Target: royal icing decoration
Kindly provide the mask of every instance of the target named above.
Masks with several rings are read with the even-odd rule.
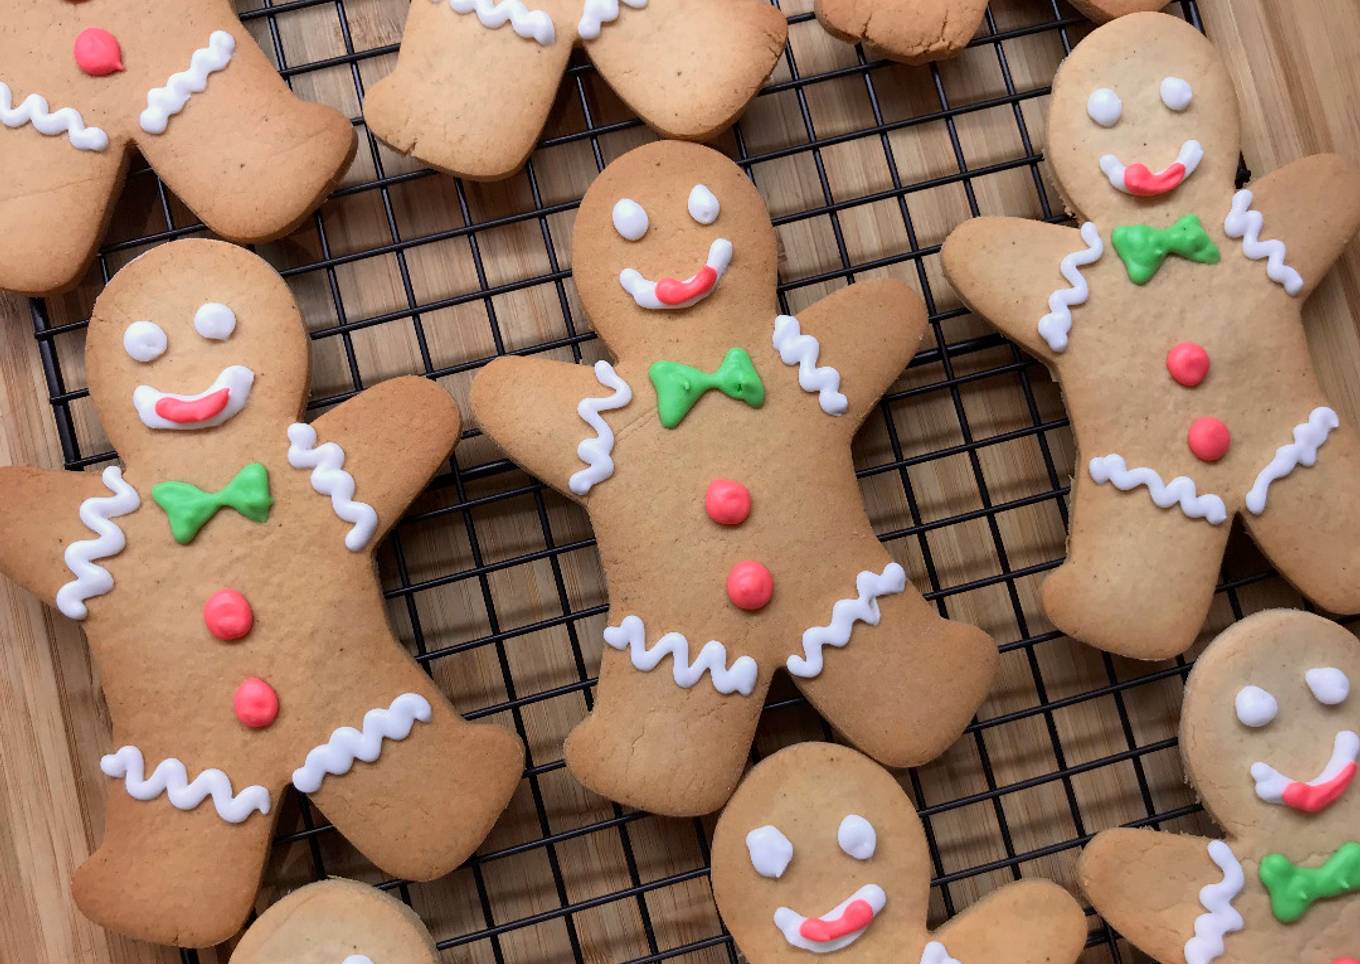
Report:
[[[1184,79],[1172,76],[1168,76],[1161,81],[1159,88],[1159,94],[1164,105],[1169,109],[1176,112],[1183,112],[1190,106],[1193,96],[1192,86]]]
[[[771,879],[779,879],[784,874],[794,855],[794,849],[792,844],[783,833],[773,826],[767,825],[751,830],[745,838],[752,867],[762,876]]]
[[[1217,264],[1221,256],[1219,250],[1203,227],[1198,215],[1186,214],[1168,228],[1158,228],[1147,225],[1134,225],[1115,227],[1111,239],[1116,252],[1125,265],[1130,280],[1136,285],[1144,285],[1155,276],[1168,256],[1174,254],[1194,262],[1204,264]]]
[[[838,951],[850,945],[861,936],[886,905],[886,894],[878,884],[865,884],[850,897],[821,917],[806,918],[787,907],[779,907],[774,913],[774,923],[790,946],[820,954]]]
[[[1088,116],[1097,124],[1104,128],[1113,128],[1122,117],[1122,101],[1114,90],[1110,88],[1102,87],[1092,91],[1088,98],[1087,107]]]
[[[1299,466],[1312,467],[1316,462],[1319,448],[1325,443],[1331,432],[1339,426],[1339,419],[1335,411],[1325,406],[1319,406],[1311,412],[1307,421],[1296,426],[1293,430],[1294,441],[1277,449],[1272,461],[1265,466],[1257,476],[1245,499],[1246,509],[1259,516],[1266,508],[1269,489],[1272,483],[1289,475]]]
[[[1192,453],[1199,459],[1206,462],[1215,462],[1222,458],[1227,452],[1230,446],[1231,438],[1228,427],[1221,420],[1211,417],[1200,417],[1192,422],[1187,433],[1187,444]]]
[[[1208,854],[1223,875],[1220,882],[1203,887],[1199,893],[1199,901],[1205,912],[1197,917],[1194,924],[1194,935],[1185,945],[1183,951],[1186,964],[1210,964],[1225,953],[1225,935],[1243,930],[1246,922],[1232,904],[1244,889],[1245,877],[1241,865],[1225,842],[1218,840],[1208,843]]]
[[[691,663],[689,643],[685,636],[677,632],[666,633],[649,649],[646,644],[646,630],[642,619],[635,615],[629,615],[617,626],[608,626],[603,633],[605,643],[616,650],[628,652],[633,666],[643,672],[651,672],[669,655],[672,659],[672,674],[677,685],[686,689],[693,688],[707,672],[715,689],[725,695],[736,693],[749,696],[754,690],[758,675],[758,667],[755,659],[748,655],[740,656],[728,666],[726,646],[716,640],[707,642]]]
[[[363,718],[361,731],[347,725],[334,730],[327,742],[316,746],[307,753],[304,764],[293,772],[292,783],[299,791],[308,794],[317,792],[327,775],[340,776],[348,773],[357,759],[368,764],[374,762],[381,756],[383,739],[398,741],[408,738],[416,721],[429,722],[432,715],[431,706],[425,698],[415,693],[403,693],[394,699],[389,707],[370,709]]]
[[[238,687],[233,698],[233,710],[239,721],[246,726],[253,729],[267,728],[276,720],[279,709],[279,700],[273,687],[259,677],[248,677]]]
[[[800,387],[806,392],[817,393],[819,405],[824,413],[834,416],[843,415],[848,408],[848,399],[839,390],[841,378],[839,371],[831,366],[817,366],[820,350],[820,343],[814,336],[802,334],[797,318],[787,315],[780,315],[774,321],[773,345],[785,365],[798,366],[798,379]]]
[[[342,964],[374,964],[374,962],[367,956],[360,954],[346,956]]]
[[[1115,452],[1104,456],[1092,458],[1088,466],[1090,477],[1098,484],[1112,484],[1118,489],[1125,492],[1145,486],[1154,504],[1163,509],[1177,505],[1187,518],[1204,520],[1216,526],[1227,519],[1226,505],[1219,496],[1210,493],[1198,494],[1193,480],[1186,476],[1179,476],[1165,484],[1156,471],[1148,467],[1128,468],[1123,457]]]
[[[214,491],[205,491],[190,483],[179,481],[167,481],[155,484],[150,491],[153,499],[166,514],[173,539],[182,546],[191,543],[202,528],[222,509],[229,508],[255,523],[266,523],[273,502],[269,486],[268,471],[262,463],[251,463],[240,470],[226,486]]]
[[[720,366],[710,373],[676,362],[664,360],[654,362],[649,368],[648,373],[656,391],[658,416],[663,426],[669,429],[678,427],[694,406],[709,390],[716,390],[734,400],[741,401],[753,408],[761,408],[765,400],[765,388],[748,352],[742,348],[732,348],[727,351]]]
[[[881,612],[877,601],[879,597],[903,592],[906,587],[906,572],[900,564],[891,561],[879,574],[866,570],[859,573],[856,578],[857,597],[838,600],[833,606],[831,622],[824,626],[815,626],[805,630],[802,636],[803,654],[789,656],[785,666],[792,675],[802,678],[815,678],[822,672],[824,661],[824,647],[829,646],[840,648],[849,643],[856,621],[872,626],[878,625],[881,619]]]
[[[1230,239],[1241,239],[1243,254],[1252,261],[1267,260],[1267,275],[1270,280],[1282,286],[1290,296],[1297,296],[1304,286],[1303,279],[1297,271],[1286,263],[1286,246],[1277,239],[1260,241],[1260,233],[1265,219],[1259,211],[1252,210],[1253,196],[1251,190],[1243,189],[1234,193],[1230,211],[1224,221],[1224,232]]]
[[[541,10],[532,10],[521,0],[449,0],[450,7],[459,14],[475,13],[482,26],[491,29],[499,28],[508,22],[516,35],[525,39],[531,39],[543,46],[550,46],[555,40],[555,28],[550,14]]]
[[[195,50],[191,57],[188,69],[174,74],[168,79],[165,86],[153,88],[147,93],[147,107],[140,113],[139,121],[141,129],[149,134],[157,135],[165,133],[170,118],[183,110],[192,95],[203,92],[206,88],[210,74],[226,69],[232,59],[236,45],[235,38],[227,31],[217,30],[210,35],[208,46]]]
[[[1253,728],[1260,728],[1269,725],[1278,715],[1278,702],[1273,695],[1259,686],[1249,685],[1241,689],[1235,696],[1235,712],[1238,719],[1243,725]]]
[[[1174,346],[1167,354],[1166,366],[1172,378],[1181,386],[1189,388],[1197,387],[1206,378],[1210,368],[1210,361],[1207,351],[1199,344],[1192,342],[1183,342]]]
[[[87,498],[79,506],[79,519],[85,527],[96,534],[97,538],[77,541],[67,546],[64,552],[64,563],[76,578],[62,585],[56,595],[56,607],[69,618],[82,621],[88,614],[85,600],[111,592],[114,587],[113,575],[94,561],[118,555],[127,543],[121,528],[111,520],[131,513],[139,508],[141,501],[136,489],[124,480],[119,466],[109,466],[102,471],[101,480],[113,495]]]
[[[378,518],[376,511],[368,504],[354,499],[356,487],[352,474],[344,470],[345,452],[336,442],[326,442],[318,447],[316,430],[306,423],[293,423],[288,430],[289,446],[287,458],[290,465],[296,469],[311,469],[310,483],[315,492],[330,497],[334,514],[351,526],[345,537],[345,546],[352,552],[360,551],[368,544],[377,528]]]
[[[1204,153],[1202,145],[1197,140],[1189,139],[1184,142],[1178,153],[1177,160],[1160,172],[1153,174],[1143,163],[1123,164],[1115,154],[1101,155],[1099,165],[1113,188],[1127,194],[1142,197],[1151,197],[1163,195],[1172,191],[1192,175],[1202,160]]]
[[[88,75],[98,77],[106,76],[124,70],[119,42],[110,32],[98,27],[90,27],[80,31],[73,44],[73,54],[79,68]]]
[[[100,128],[86,126],[81,115],[75,108],[65,107],[50,112],[46,98],[36,93],[30,93],[17,107],[13,106],[11,88],[6,84],[0,81],[0,123],[11,130],[30,124],[40,133],[49,136],[65,134],[70,144],[78,150],[100,152],[107,148],[109,141],[107,134]]]
[[[737,563],[731,567],[726,582],[726,590],[730,601],[740,609],[753,612],[763,609],[771,600],[773,589],[772,573],[762,564],[753,560],[746,560]]]
[[[194,317],[194,327],[197,333],[205,339],[223,341],[229,338],[235,330],[236,317],[232,309],[225,304],[210,302],[198,307]]]
[[[876,832],[872,825],[862,816],[852,814],[846,816],[838,827],[837,838],[841,850],[856,860],[864,861],[873,857],[877,843]]]
[[[100,767],[103,773],[111,778],[123,779],[127,793],[136,800],[149,801],[165,795],[172,806],[180,810],[193,810],[210,796],[219,818],[233,824],[244,822],[253,813],[268,814],[271,807],[270,795],[265,787],[257,785],[248,786],[234,794],[230,779],[223,771],[213,768],[203,770],[190,783],[185,765],[178,759],[172,757],[161,760],[149,777],[145,777],[143,753],[136,746],[125,745],[115,753],[102,756]]]
[[[132,401],[140,419],[147,428],[162,430],[194,430],[219,426],[240,412],[247,403],[254,381],[254,372],[245,366],[233,365],[224,369],[207,389],[196,394],[184,395],[163,392],[150,385],[140,385],[134,391]]]
[[[925,947],[919,964],[961,964],[958,960],[950,956],[944,945],[936,941],[931,941]]]
[[[1052,351],[1059,353],[1066,351],[1072,323],[1071,308],[1085,304],[1089,297],[1089,287],[1080,269],[1097,261],[1103,256],[1104,247],[1098,229],[1094,223],[1085,221],[1080,230],[1081,239],[1087,244],[1086,248],[1068,254],[1060,261],[1060,272],[1070,287],[1057,289],[1051,293],[1048,300],[1049,312],[1038,321],[1038,331]]]
[[[1350,692],[1350,682],[1348,677],[1342,670],[1332,667],[1309,669],[1305,675],[1305,681],[1312,694],[1320,703],[1330,706],[1340,705],[1348,699]]]
[[[615,21],[620,15],[620,0],[586,0],[578,26],[578,36],[584,40],[593,40],[599,38],[603,24]],[[647,6],[648,0],[623,0],[624,5],[639,11]]]
[[[133,321],[125,330],[123,341],[125,352],[135,361],[142,363],[149,363],[162,356],[168,347],[168,339],[163,329],[154,323],[146,320]]]
[[[690,307],[702,300],[714,291],[730,265],[734,251],[732,243],[726,239],[718,238],[711,243],[705,266],[684,282],[667,277],[653,282],[633,268],[624,269],[620,275],[620,284],[633,298],[637,306],[650,310],[676,310]]]
[[[217,639],[226,642],[231,642],[241,639],[249,633],[253,627],[253,610],[246,598],[238,591],[231,589],[223,589],[216,592],[205,601],[203,609],[203,617],[206,628]]]
[[[618,201],[612,210],[612,222],[617,233],[626,240],[632,242],[639,241],[649,230],[649,218],[642,206],[631,199],[625,198]]]
[[[709,188],[701,184],[697,184],[692,188],[687,201],[687,209],[692,219],[703,225],[711,225],[718,219],[721,209],[718,199]]]
[[[1285,806],[1302,813],[1317,814],[1328,808],[1345,794],[1354,780],[1357,772],[1357,759],[1360,755],[1360,734],[1349,730],[1336,733],[1332,756],[1323,771],[1311,781],[1296,781],[1282,774],[1268,764],[1261,762],[1254,763],[1250,769],[1257,797],[1265,803]]]
[[[721,525],[728,526],[741,525],[749,516],[752,504],[751,496],[747,487],[738,482],[724,479],[714,479],[707,488],[705,496],[705,510],[710,519]]]
[[[600,413],[624,408],[632,401],[632,390],[607,361],[596,361],[593,371],[598,382],[613,393],[607,396],[589,396],[582,399],[577,408],[578,415],[596,434],[594,438],[586,438],[577,445],[577,456],[587,466],[572,474],[569,480],[569,489],[578,496],[585,496],[596,485],[612,477],[614,470],[612,455],[615,438],[613,431]]]
[[[1321,867],[1313,868],[1295,865],[1281,853],[1270,854],[1262,859],[1259,870],[1261,881],[1270,894],[1272,912],[1280,923],[1290,924],[1301,920],[1315,903],[1360,892],[1360,842],[1350,841],[1343,844]]]

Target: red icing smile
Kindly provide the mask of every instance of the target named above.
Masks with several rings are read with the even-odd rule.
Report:
[[[1134,163],[1127,166],[1124,181],[1129,194],[1142,197],[1154,197],[1168,193],[1176,188],[1186,179],[1186,166],[1179,162],[1174,162],[1161,172],[1154,174],[1143,163]]]
[[[704,296],[711,292],[718,280],[718,273],[712,266],[706,265],[688,281],[679,281],[673,278],[662,278],[656,283],[655,292],[657,299],[665,305],[679,305]]]
[[[208,420],[220,414],[227,406],[230,396],[230,388],[223,388],[194,401],[184,401],[169,397],[163,397],[155,402],[155,412],[162,418],[180,424],[189,424]]]
[[[1328,808],[1345,794],[1357,774],[1357,763],[1351,762],[1334,779],[1318,785],[1299,782],[1291,783],[1285,790],[1283,796],[1284,803],[1291,808],[1305,813],[1316,814]]]
[[[874,910],[866,900],[853,900],[836,919],[828,920],[817,918],[810,918],[804,921],[798,931],[805,940],[821,943],[833,941],[863,929],[873,921]]]

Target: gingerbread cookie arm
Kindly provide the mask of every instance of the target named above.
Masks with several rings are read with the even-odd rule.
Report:
[[[1085,914],[1071,895],[1057,884],[1043,880],[1018,882],[1001,888],[947,923],[933,937],[951,957],[961,961],[1005,961],[1009,964],[1074,964],[1084,950],[1088,932]]]
[[[1087,18],[1097,23],[1103,23],[1135,12],[1153,12],[1162,10],[1167,4],[1162,0],[1071,0],[1072,5]]]
[[[1080,269],[1103,255],[1103,244],[1094,228],[1082,231],[1026,219],[989,217],[968,220],[952,231],[941,252],[945,275],[963,302],[1033,354],[1052,363],[1066,348],[1068,335],[1073,325],[1073,308],[1087,303],[1090,293]]]
[[[866,42],[896,60],[909,64],[920,65],[954,56],[966,46],[977,31],[986,8],[986,0],[816,0],[815,11],[818,19],[829,33],[849,43]]]

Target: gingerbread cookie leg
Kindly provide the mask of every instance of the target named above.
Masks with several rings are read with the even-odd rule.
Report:
[[[1004,961],[1008,964],[1047,964],[1078,959],[1086,942],[1088,932],[1085,914],[1065,889],[1046,880],[1026,880],[1014,883],[994,892],[934,933],[934,937],[952,957],[962,961]],[[1044,921],[1046,926],[1034,932],[1029,940],[1017,941],[1015,931],[997,924],[999,920]]]

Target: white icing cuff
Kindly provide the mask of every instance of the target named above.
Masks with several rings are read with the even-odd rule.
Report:
[[[550,14],[541,10],[532,10],[521,0],[449,0],[450,7],[459,14],[475,13],[482,26],[491,29],[496,29],[509,22],[514,33],[521,38],[533,40],[543,46],[550,46],[555,40],[555,28]]]
[[[76,150],[98,152],[105,151],[110,141],[105,131],[97,127],[86,127],[81,114],[73,107],[64,107],[52,112],[45,98],[37,93],[30,93],[17,107],[13,106],[11,88],[6,84],[0,81],[0,122],[7,128],[14,129],[30,124],[41,134],[49,136],[66,135],[69,142]]]
[[[1071,308],[1085,304],[1089,297],[1089,287],[1079,268],[1098,261],[1103,256],[1103,243],[1095,223],[1087,222],[1081,226],[1080,234],[1087,247],[1069,254],[1060,261],[1060,272],[1071,287],[1055,290],[1048,298],[1049,312],[1038,321],[1037,330],[1054,353],[1063,353],[1068,345],[1068,338],[1072,325]]]
[[[691,663],[689,641],[679,632],[666,633],[649,649],[646,644],[646,630],[642,619],[635,615],[629,615],[617,626],[608,626],[603,633],[605,643],[617,650],[628,652],[633,666],[640,671],[651,672],[668,656],[672,656],[674,681],[682,688],[693,688],[707,672],[715,689],[725,695],[737,692],[745,696],[753,693],[758,677],[758,664],[750,655],[740,656],[728,667],[726,647],[719,641],[708,641]]]
[[[1128,468],[1122,456],[1113,453],[1108,455],[1091,459],[1088,468],[1091,478],[1098,484],[1110,483],[1124,493],[1144,485],[1155,505],[1164,509],[1177,505],[1188,519],[1203,519],[1213,525],[1219,525],[1227,519],[1226,506],[1220,497],[1210,493],[1198,494],[1193,480],[1186,476],[1175,477],[1170,483],[1164,483],[1156,471],[1147,467]]]
[[[140,114],[139,123],[144,132],[155,135],[164,134],[170,118],[184,109],[192,95],[206,91],[209,76],[226,68],[232,59],[236,45],[235,39],[229,32],[218,30],[210,34],[208,46],[195,50],[191,57],[189,67],[184,71],[173,74],[167,81],[165,86],[151,89],[147,95],[147,108]]]
[[[1245,499],[1246,509],[1259,516],[1266,508],[1269,489],[1272,483],[1289,475],[1299,466],[1312,467],[1316,462],[1319,448],[1324,444],[1332,431],[1339,427],[1339,420],[1336,411],[1324,406],[1313,409],[1306,422],[1298,425],[1292,430],[1294,441],[1277,449],[1274,458],[1259,473]]]
[[[111,557],[121,552],[127,543],[120,527],[110,520],[132,513],[140,507],[140,498],[135,488],[124,480],[119,466],[109,466],[104,469],[100,479],[113,495],[86,499],[79,508],[80,521],[98,538],[75,541],[64,550],[64,563],[76,578],[62,585],[55,596],[56,607],[69,618],[82,621],[88,614],[85,600],[111,592],[115,581],[107,569],[96,564],[95,560]]]
[[[1225,842],[1215,840],[1208,845],[1208,854],[1224,875],[1219,883],[1207,885],[1200,890],[1199,899],[1206,912],[1197,917],[1194,924],[1194,935],[1184,946],[1183,953],[1187,964],[1211,964],[1225,953],[1224,939],[1228,933],[1241,931],[1245,925],[1241,915],[1232,905],[1244,889],[1245,879],[1242,867]]]
[[[612,452],[615,439],[613,431],[601,416],[602,412],[623,408],[632,401],[631,387],[619,376],[608,362],[601,360],[594,365],[594,374],[601,385],[614,391],[608,397],[593,396],[582,399],[578,406],[578,414],[596,433],[595,437],[582,440],[577,447],[578,458],[588,466],[578,471],[569,478],[569,489],[578,496],[584,496],[596,485],[610,478],[614,471]]]
[[[368,504],[354,499],[356,487],[352,474],[344,470],[345,452],[335,441],[317,445],[317,435],[313,427],[304,423],[295,423],[287,429],[290,443],[287,456],[290,466],[296,469],[311,469],[310,481],[313,489],[319,494],[330,497],[335,515],[352,526],[344,539],[347,548],[353,552],[360,551],[370,542],[378,524],[377,512]]]
[[[1230,212],[1225,218],[1224,230],[1227,237],[1242,240],[1242,249],[1245,256],[1254,261],[1267,259],[1267,276],[1271,281],[1281,285],[1290,296],[1296,296],[1303,290],[1304,282],[1299,273],[1285,262],[1286,250],[1285,244],[1277,239],[1261,242],[1260,235],[1264,220],[1263,216],[1259,211],[1251,210],[1253,195],[1250,190],[1242,189],[1233,196]]]
[[[362,732],[346,725],[334,730],[326,743],[318,745],[308,752],[304,764],[293,772],[292,783],[301,792],[310,794],[318,791],[327,775],[339,776],[348,773],[356,760],[368,763],[374,763],[381,755],[383,739],[401,741],[408,737],[416,721],[429,722],[432,716],[432,708],[424,697],[414,693],[404,693],[395,698],[389,707],[372,709],[365,713],[362,723]]]
[[[820,343],[814,336],[802,334],[799,321],[793,316],[779,315],[774,322],[773,345],[785,365],[798,365],[798,379],[800,387],[806,392],[818,394],[819,405],[824,413],[834,416],[843,415],[848,408],[848,399],[839,391],[841,376],[837,369],[829,366],[817,366],[820,350]]]
[[[101,769],[109,778],[124,779],[127,794],[140,801],[149,801],[165,795],[172,806],[180,810],[192,810],[210,796],[219,818],[233,824],[244,822],[254,811],[267,816],[271,806],[269,792],[264,786],[250,785],[234,795],[230,779],[222,770],[210,768],[202,771],[190,783],[185,765],[177,758],[167,758],[158,765],[149,777],[144,777],[144,758],[137,746],[127,745],[101,759]]]
[[[601,35],[602,24],[614,22],[620,15],[620,0],[586,0],[578,26],[577,33],[582,40],[595,40]],[[622,0],[628,7],[641,10],[647,6],[648,0]]]
[[[785,666],[792,675],[802,678],[814,678],[822,673],[824,662],[823,650],[826,646],[843,647],[849,642],[856,621],[875,627],[881,621],[881,612],[877,601],[880,596],[902,593],[906,586],[906,572],[900,564],[893,562],[886,565],[882,572],[862,571],[856,577],[857,597],[841,599],[833,605],[831,622],[824,626],[814,626],[804,631],[802,639],[803,654],[789,656]]]

